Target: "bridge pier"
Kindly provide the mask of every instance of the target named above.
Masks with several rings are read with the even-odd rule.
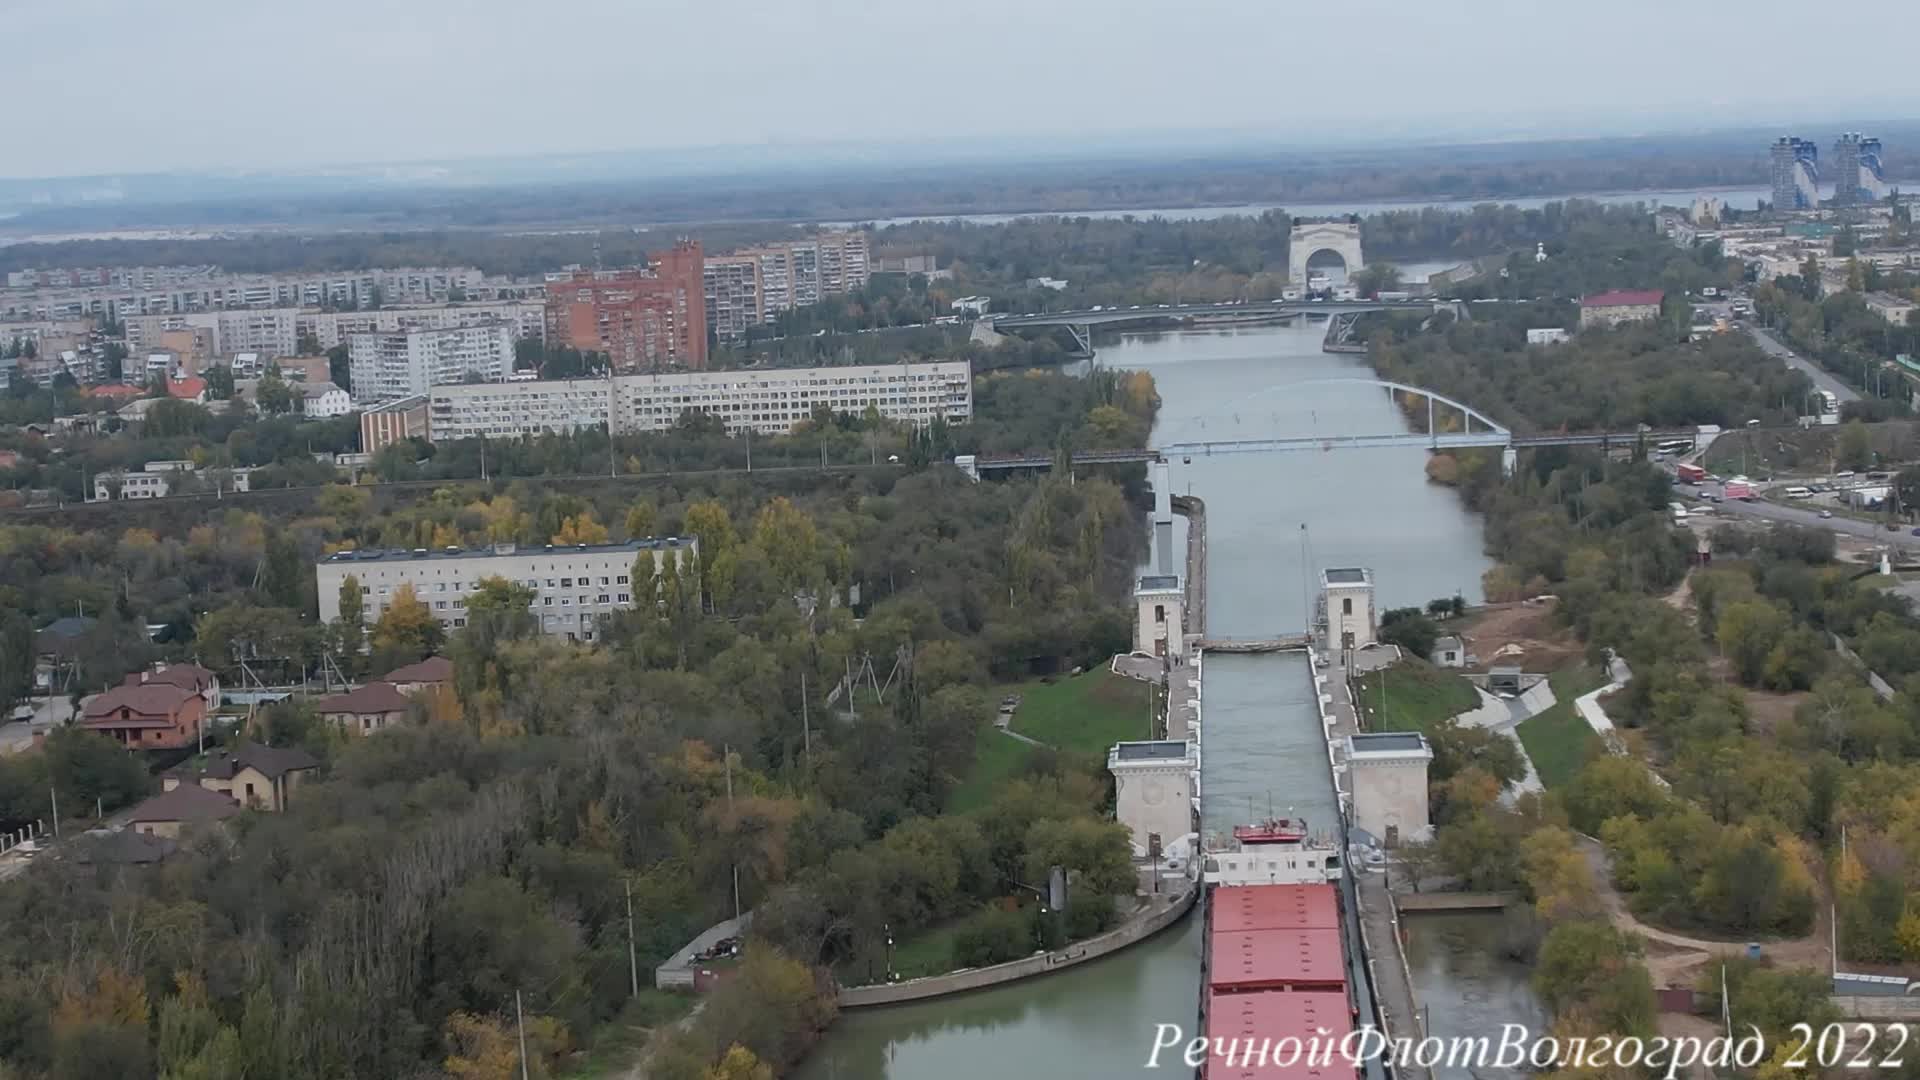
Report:
[[[1501,457],[1503,478],[1510,478],[1514,475],[1517,465],[1517,450],[1510,444],[1502,448]]]

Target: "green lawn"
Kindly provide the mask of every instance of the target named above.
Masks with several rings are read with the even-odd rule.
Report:
[[[1388,668],[1366,674],[1356,680],[1355,691],[1366,729],[1370,731],[1426,731],[1446,719],[1478,707],[1479,699],[1473,687],[1464,677],[1436,667],[1423,660],[1409,658]]]
[[[1115,742],[1148,738],[1150,684],[1119,676],[1103,666],[1076,676],[1059,678],[1051,682],[1037,680],[994,690],[996,698],[1018,693],[1022,700],[1011,724],[1015,731],[1064,751],[1104,755]]]
[[[1104,666],[1077,676],[994,687],[992,693],[995,708],[1006,695],[1019,694],[1022,700],[1012,722],[1012,730],[1068,753],[1104,757],[1113,743],[1147,738],[1150,685],[1115,675]],[[1021,770],[1037,748],[999,732],[989,723],[977,733],[973,766],[948,798],[949,813],[964,813],[986,805],[1000,788]]]
[[[1596,670],[1585,665],[1575,665],[1553,673],[1548,677],[1556,695],[1556,705],[1520,723],[1515,730],[1544,786],[1550,789],[1563,785],[1595,754],[1605,752],[1600,739],[1574,708],[1573,699],[1603,685],[1605,681]]]
[[[998,732],[990,723],[977,733],[973,764],[966,777],[950,794],[947,804],[948,813],[966,813],[987,805],[994,794],[1021,770],[1036,748]]]

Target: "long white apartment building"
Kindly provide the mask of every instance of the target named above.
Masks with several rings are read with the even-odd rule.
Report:
[[[467,382],[501,382],[513,370],[515,337],[511,325],[498,321],[478,325],[350,335],[348,339],[352,394],[357,403],[371,403],[424,394],[434,387]]]
[[[967,361],[931,361],[883,365],[625,375],[591,380],[542,380],[480,385],[443,385],[427,390],[429,440],[440,441],[474,437],[507,438],[551,434],[608,425],[618,434],[666,430],[688,409],[720,417],[730,433],[783,434],[810,417],[823,404],[837,413],[862,413],[871,405],[888,419],[924,425],[938,416],[954,423],[970,420],[973,406],[971,372]]]
[[[0,290],[0,320],[109,317],[123,321],[136,315],[175,314],[244,308],[372,306],[398,304],[442,304],[453,298],[492,299],[505,296],[538,298],[538,285],[489,279],[476,268],[397,268],[304,274],[234,275],[189,268],[176,274],[164,272],[173,268],[144,268],[146,273],[105,285]]]
[[[352,576],[362,596],[364,625],[371,626],[408,584],[444,626],[454,630],[467,625],[467,602],[482,581],[497,576],[535,591],[530,609],[546,634],[587,641],[596,640],[601,622],[615,611],[633,608],[636,596],[651,598],[631,580],[635,564],[642,550],[653,552],[656,574],[670,558],[683,567],[696,556],[698,544],[694,537],[645,538],[617,544],[523,547],[508,543],[473,549],[375,550],[337,553],[315,565],[320,619],[329,624],[339,619],[341,586]]]
[[[534,300],[446,305],[386,307],[375,310],[330,312],[302,311],[294,316],[297,333],[314,336],[322,351],[346,342],[355,333],[388,333],[418,329],[442,329],[496,321],[508,323],[517,339],[541,340],[545,331],[545,301]]]

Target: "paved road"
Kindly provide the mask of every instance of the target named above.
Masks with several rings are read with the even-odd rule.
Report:
[[[35,702],[34,715],[30,721],[15,722],[0,724],[0,757],[16,753],[30,747],[34,734],[47,731],[69,719],[73,711],[70,699],[65,695]]]
[[[1754,340],[1764,351],[1785,361],[1787,365],[1807,374],[1819,389],[1833,393],[1841,404],[1860,400],[1860,394],[1810,361],[1796,354],[1769,330],[1756,324],[1748,323],[1748,329]]]

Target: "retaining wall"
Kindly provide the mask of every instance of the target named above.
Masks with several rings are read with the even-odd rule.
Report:
[[[845,1009],[897,1004],[981,989],[1059,971],[1109,955],[1145,939],[1174,924],[1191,910],[1200,892],[1191,885],[1164,908],[1137,915],[1118,928],[1063,949],[983,968],[971,969],[890,984],[840,988],[837,999],[840,1008]]]

